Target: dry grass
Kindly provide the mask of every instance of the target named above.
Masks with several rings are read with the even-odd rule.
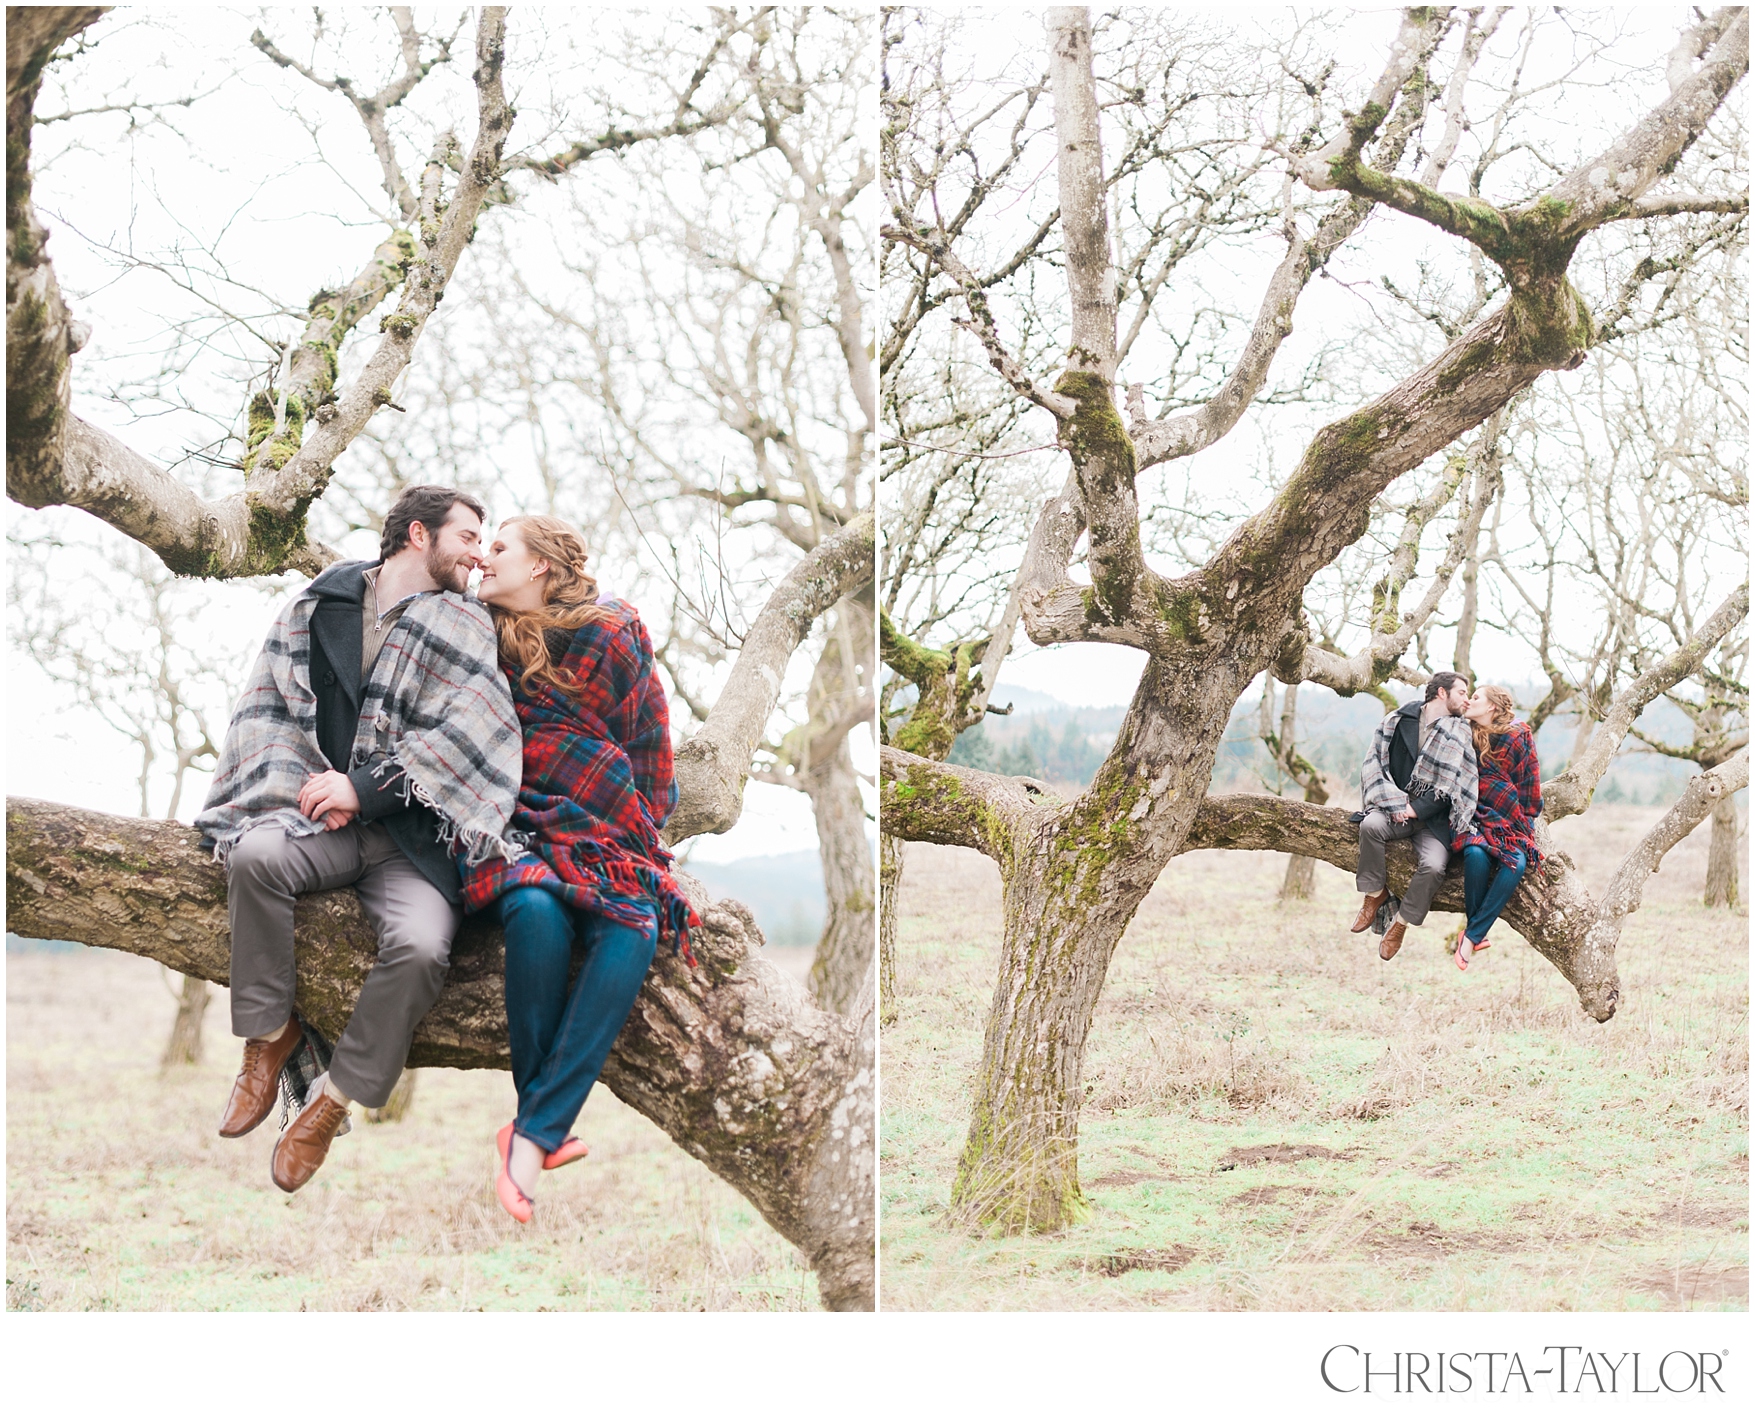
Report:
[[[593,1147],[589,1159],[544,1177],[535,1222],[522,1229],[499,1208],[493,1192],[493,1134],[515,1107],[510,1077],[502,1072],[422,1071],[411,1113],[399,1124],[356,1124],[309,1186],[289,1198],[267,1176],[276,1120],[241,1140],[220,1140],[214,1132],[237,1058],[223,993],[208,1007],[204,1064],[161,1079],[156,1061],[175,1008],[157,965],[125,954],[92,952],[8,956],[7,1153],[7,1292],[9,1309],[340,1309],[816,1309],[816,1282],[797,1252],[767,1226],[746,1201],[605,1090],[595,1090],[575,1130]]]
[[[1092,1215],[1064,1233],[997,1240],[966,1231],[947,1212],[1002,928],[997,871],[970,851],[910,846],[901,899],[900,1020],[883,1032],[883,1297],[886,1308],[1473,1309],[1743,1309],[1747,1303],[1748,915],[1701,909],[1706,830],[1672,853],[1622,937],[1623,1013],[1605,1027],[1588,1021],[1560,976],[1504,926],[1465,977],[1454,970],[1443,940],[1452,920],[1437,914],[1390,965],[1346,930],[1355,904],[1351,878],[1320,865],[1312,903],[1278,906],[1281,856],[1206,853],[1175,860],[1119,945],[1091,1034],[1081,1124],[1081,1176]],[[1559,827],[1565,845],[1597,884],[1658,811],[1602,806]]]

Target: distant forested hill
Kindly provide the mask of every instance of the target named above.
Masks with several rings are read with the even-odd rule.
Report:
[[[1126,711],[1124,707],[1076,708],[1042,692],[1002,685],[994,694],[996,704],[1013,706],[1011,715],[990,717],[960,735],[948,759],[954,763],[1071,786],[1088,785],[1112,744]],[[1363,693],[1349,699],[1307,684],[1299,693],[1298,744],[1300,752],[1331,778],[1339,800],[1356,791],[1359,767],[1373,731],[1385,712],[1380,701]],[[1694,767],[1651,752],[1631,739],[1600,785],[1597,798],[1609,803],[1668,804],[1676,798]],[[1257,736],[1258,698],[1245,698],[1234,711],[1215,763],[1214,791],[1276,789],[1277,785],[1269,755]],[[1536,739],[1544,776],[1563,770],[1574,746],[1579,721],[1573,717],[1555,717],[1546,723]],[[1688,741],[1689,722],[1677,708],[1661,699],[1640,718],[1639,727],[1649,735],[1678,743]],[[1534,697],[1534,689],[1516,690],[1521,701]],[[1413,690],[1396,686],[1405,701]]]
[[[749,906],[768,944],[779,947],[815,947],[822,930],[827,906],[820,857],[814,849],[781,854],[753,857],[722,864],[688,862],[677,866],[702,880],[716,897],[733,896]]]

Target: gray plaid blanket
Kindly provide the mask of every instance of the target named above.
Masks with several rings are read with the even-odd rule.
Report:
[[[521,783],[522,739],[488,611],[481,604],[447,592],[426,595],[409,604],[381,649],[365,686],[352,763],[336,763],[340,770],[379,756],[378,772],[402,768],[400,788],[438,813],[441,839],[472,864],[494,855],[515,859],[519,851],[504,839]],[[315,695],[309,682],[310,623],[315,597],[307,591],[296,596],[277,617],[228,728],[209,794],[195,824],[218,862],[224,863],[239,838],[254,827],[274,820],[294,838],[316,834],[323,826],[298,812],[297,795],[308,775],[329,769],[316,738]]]
[[[1411,795],[1434,795],[1450,802],[1450,822],[1453,836],[1465,834],[1474,820],[1478,791],[1478,768],[1470,725],[1461,718],[1447,717],[1436,722],[1411,776],[1407,793],[1396,787],[1389,771],[1389,752],[1399,720],[1395,712],[1380,721],[1362,769],[1362,808],[1366,811],[1377,808],[1393,814],[1412,809]]]

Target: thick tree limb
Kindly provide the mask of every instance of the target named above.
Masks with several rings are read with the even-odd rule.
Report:
[[[1346,656],[1307,643],[1298,670],[1298,679],[1323,685],[1343,695],[1372,691],[1389,677],[1415,636],[1437,610],[1455,572],[1475,545],[1483,518],[1498,489],[1497,444],[1503,411],[1490,417],[1472,458],[1456,457],[1429,494],[1409,510],[1404,529],[1383,582],[1379,585],[1370,638],[1357,652]],[[1449,501],[1473,462],[1481,469],[1474,494],[1447,543],[1445,555],[1417,606],[1399,613],[1399,595],[1416,571],[1420,531]]]
[[[1604,892],[1601,910],[1605,918],[1621,919],[1639,908],[1645,883],[1666,854],[1712,813],[1716,805],[1746,787],[1749,781],[1749,757],[1745,749],[1722,765],[1691,777],[1681,797],[1625,858]]]
[[[1107,190],[1104,178],[1093,72],[1092,40],[1089,14],[1084,6],[1055,6],[1047,11],[1050,77],[1058,155],[1055,163],[1071,309],[1068,369],[1089,371],[1111,382],[1115,371],[1117,292],[1108,231]]]
[[[498,178],[500,155],[513,118],[502,89],[504,9],[487,6],[478,24],[476,77],[481,128],[443,221],[422,229],[419,239],[393,237],[336,302],[318,302],[290,365],[293,375],[277,405],[252,410],[253,448],[244,492],[213,502],[204,501],[114,437],[68,416],[66,361],[8,357],[8,398],[40,403],[52,392],[54,402],[37,416],[8,421],[8,494],[26,505],[72,504],[86,510],[146,544],[177,573],[215,577],[261,574],[291,566],[311,571],[330,558],[328,551],[305,543],[305,511],[326,487],[333,463],[379,407],[391,401],[390,387],[406,366],[422,327],[438,302],[473,229],[487,186]],[[363,375],[303,437],[304,417],[328,393],[340,340],[397,282],[414,261],[420,264]],[[34,224],[26,182],[18,208],[9,200],[9,236],[22,220]],[[34,282],[53,293],[55,279],[38,242]],[[9,321],[11,314],[16,241],[9,241]],[[34,308],[46,308],[46,293],[33,293]]]
[[[929,761],[886,747],[882,754],[884,831],[893,838],[974,848],[994,859],[1008,874],[1023,842],[1066,828],[1075,808],[1032,791],[1022,780]],[[1587,1013],[1602,1022],[1613,1015],[1620,997],[1614,950],[1622,916],[1639,906],[1636,890],[1625,908],[1611,894],[1601,904],[1586,891],[1569,856],[1544,838],[1545,862],[1515,892],[1502,918],[1562,973],[1576,990]],[[1202,849],[1266,850],[1319,859],[1351,873],[1358,867],[1358,827],[1347,819],[1348,811],[1270,795],[1224,794],[1205,797],[1177,854]],[[1635,849],[1621,872],[1646,872],[1711,809],[1713,799],[1737,787],[1735,778],[1700,785],[1697,800]],[[1411,844],[1395,841],[1388,854],[1391,888],[1405,890],[1416,864]],[[1433,905],[1439,911],[1463,913],[1462,877],[1459,865],[1448,872]]]
[[[1407,64],[1410,31],[1437,10],[1407,10],[1402,32],[1371,99],[1335,139],[1293,166],[1299,177],[1315,190],[1342,189],[1415,217],[1473,244],[1503,269],[1515,288],[1543,273],[1557,255],[1569,255],[1582,235],[1609,221],[1679,210],[1724,210],[1714,199],[1655,198],[1649,211],[1638,206],[1648,189],[1672,168],[1700,134],[1748,65],[1747,10],[1737,9],[1699,71],[1681,82],[1672,70],[1672,93],[1599,156],[1579,166],[1539,195],[1508,209],[1475,197],[1443,195],[1424,184],[1373,169],[1359,159],[1364,144],[1389,111],[1381,96],[1385,84]]]
[[[1049,817],[1042,803],[1051,799],[1023,780],[928,759],[888,745],[880,749],[881,791],[880,817],[883,831],[895,838],[976,848],[1008,870],[1015,832],[1032,828]]]
[[[109,7],[7,7],[7,208],[6,353],[7,367],[6,462],[8,493],[37,505],[27,497],[52,483],[60,468],[66,438],[71,355],[83,345],[90,331],[73,320],[64,303],[46,250],[47,232],[38,219],[32,202],[30,162],[34,107],[44,66],[60,43],[94,23]]]
[[[693,939],[700,966],[693,970],[662,949],[602,1074],[603,1083],[739,1191],[816,1266],[825,1305],[869,1308],[872,1287],[872,1143],[874,1103],[870,1047],[852,1021],[815,1008],[802,987],[760,956],[761,935],[742,903],[710,900],[698,882],[684,879],[704,923]],[[230,974],[225,877],[184,825],[101,814],[42,801],[7,800],[7,928],[31,936],[62,938],[151,957],[182,973],[225,985]],[[415,1033],[409,1065],[507,1069],[502,934],[479,917],[467,921],[453,948],[445,990]],[[340,1036],[376,955],[376,938],[352,889],[304,896],[297,909],[298,1013],[327,1037]]]
[[[750,762],[777,701],[787,663],[817,617],[838,600],[872,578],[874,558],[874,517],[867,511],[804,557],[781,582],[743,640],[735,666],[702,728],[676,751],[675,769],[680,801],[663,834],[670,844],[702,833],[723,833],[738,821]]]

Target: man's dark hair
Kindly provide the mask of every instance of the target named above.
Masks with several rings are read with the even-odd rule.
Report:
[[[473,497],[456,489],[437,485],[424,484],[407,487],[393,504],[384,521],[380,546],[380,559],[388,559],[410,543],[410,526],[417,521],[426,527],[430,536],[435,535],[444,524],[454,505],[463,504],[485,522],[485,508]]]
[[[1455,685],[1467,686],[1467,679],[1464,675],[1449,671],[1439,671],[1431,677],[1425,687],[1424,701],[1429,703],[1442,693],[1446,693]]]

